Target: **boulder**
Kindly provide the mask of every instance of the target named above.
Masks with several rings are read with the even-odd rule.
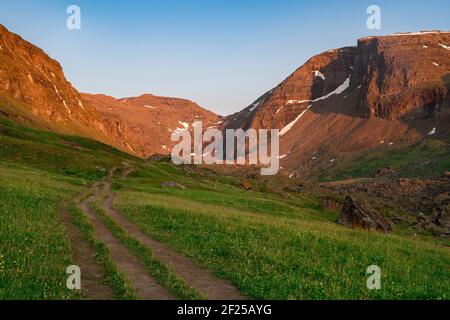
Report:
[[[169,182],[161,182],[160,186],[163,188],[176,188],[184,190],[187,188],[181,184],[171,181],[167,181]]]
[[[382,168],[378,170],[375,174],[375,177],[379,177],[395,173],[395,168],[389,166],[389,167]]]
[[[391,224],[377,211],[362,201],[357,201],[353,196],[347,196],[344,203],[338,222],[340,224],[352,228],[357,228],[367,230],[374,230],[384,232],[391,232],[392,228]]]
[[[442,205],[437,207],[433,208],[432,215],[435,224],[446,229],[450,232],[450,205]]]

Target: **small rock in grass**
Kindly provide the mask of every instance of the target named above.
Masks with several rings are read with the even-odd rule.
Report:
[[[247,190],[247,191],[252,189],[252,186],[249,181],[245,180],[244,179],[241,183],[241,187],[245,190]]]
[[[170,181],[166,182],[161,182],[160,186],[163,188],[176,188],[184,190],[187,188],[185,186],[176,182]]]

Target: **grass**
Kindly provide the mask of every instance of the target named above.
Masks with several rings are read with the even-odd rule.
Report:
[[[121,166],[125,160],[137,169],[125,180],[118,180],[113,184],[119,209],[147,234],[192,258],[197,263],[214,271],[217,276],[230,280],[248,297],[259,299],[450,299],[450,250],[436,239],[414,239],[402,232],[387,235],[346,229],[336,224],[336,213],[322,209],[319,200],[305,195],[294,194],[280,195],[260,189],[256,191],[245,191],[238,187],[239,178],[204,173],[191,173],[167,163],[146,163],[94,141],[26,128],[4,120],[0,120],[0,299],[81,299],[80,295],[66,288],[66,267],[73,264],[71,245],[57,215],[61,202],[74,197],[94,182],[104,177],[109,169]],[[441,141],[429,140],[413,149],[365,156],[356,163],[342,163],[324,179],[369,175],[379,167],[391,165],[402,169],[404,174],[437,174],[448,166],[448,145]],[[177,297],[188,299],[199,298],[167,268],[154,259],[149,251],[103,216],[104,220],[119,239],[138,257],[152,274]],[[75,208],[71,209],[78,226],[95,250],[97,262],[104,268],[109,283],[118,299],[136,299],[125,278],[119,273],[109,258],[106,247],[95,239],[89,221]],[[378,265],[382,271],[382,290],[370,291],[366,288],[366,269],[371,265]],[[159,187],[162,181],[175,181],[188,187],[184,190]]]
[[[154,258],[152,256],[152,251],[143,245],[137,240],[130,236],[110,218],[106,216],[101,208],[95,203],[92,206],[96,213],[110,230],[116,238],[120,240],[134,255],[138,257],[149,273],[159,283],[178,299],[185,300],[198,300],[206,298],[190,287],[183,281],[169,268]]]
[[[98,180],[106,175],[109,168],[116,166],[120,166],[123,161],[128,161],[132,162],[136,160],[128,155],[98,142],[82,138],[62,135],[51,132],[37,130],[24,127],[5,120],[0,120],[0,159],[4,165],[15,166],[19,164],[27,168],[31,168],[70,177],[76,177],[92,181]]]
[[[81,299],[81,294],[66,289],[67,267],[74,264],[71,248],[67,235],[58,215],[58,211],[62,202],[74,197],[94,181],[104,176],[111,166],[118,165],[124,161],[133,161],[129,156],[99,143],[81,138],[65,136],[49,132],[26,128],[6,120],[0,120],[0,276],[0,300],[9,299]],[[106,264],[104,256],[100,252],[99,257]],[[97,250],[101,250],[97,242]]]
[[[393,167],[400,177],[423,178],[436,178],[441,177],[444,172],[449,170],[450,166],[450,141],[448,138],[443,140],[433,139],[428,139],[407,148],[394,148],[387,150],[371,151],[371,152],[353,159],[345,160],[339,163],[333,168],[323,172],[318,179],[323,182],[341,180],[351,178],[370,177],[377,173],[382,168]]]
[[[77,183],[71,184],[53,178],[46,173],[34,170],[24,170],[5,167],[0,162],[0,265],[0,300],[7,299],[77,299],[81,297],[66,288],[67,273],[66,268],[73,264],[69,242],[64,229],[58,218],[58,212],[59,204],[67,194],[72,194],[78,190]]]
[[[153,164],[148,170],[149,175],[143,170],[133,173],[128,180],[114,185],[118,195],[117,204],[122,212],[150,236],[163,242],[191,257],[198,263],[215,271],[218,276],[231,280],[249,297],[259,299],[448,299],[450,295],[450,279],[449,275],[450,255],[449,249],[433,242],[420,242],[398,234],[388,235],[352,230],[336,225],[331,217],[314,205],[314,200],[310,198],[308,204],[277,205],[282,200],[270,195],[247,192],[229,185],[221,185],[214,181],[205,181],[200,185],[186,175],[178,179],[190,187],[186,190],[159,188],[160,179],[173,178],[173,172],[164,170],[166,165]],[[366,288],[366,268],[375,264],[382,268],[382,290],[370,291]]]

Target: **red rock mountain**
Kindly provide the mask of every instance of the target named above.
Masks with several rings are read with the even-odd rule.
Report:
[[[140,97],[117,100],[113,98],[101,95],[80,94],[66,79],[59,63],[52,59],[43,51],[0,25],[0,115],[36,127],[51,130],[61,133],[91,138],[108,144],[140,157],[146,157],[156,153],[165,154],[170,152],[171,145],[170,140],[172,130],[188,125],[192,126],[193,120],[203,120],[206,126],[218,122],[219,117],[188,100],[158,97],[150,95],[144,95]]]
[[[52,130],[63,133],[89,137],[119,147],[109,136],[107,125],[95,109],[85,104],[80,95],[65,78],[60,64],[46,55],[42,50],[27,42],[0,25],[0,111],[1,115],[38,127]]]
[[[427,137],[448,134],[450,117],[450,32],[421,32],[423,33],[361,38],[356,46],[327,51],[312,58],[274,89],[266,93],[242,111],[226,118],[220,128],[277,128],[281,130],[281,164],[288,174],[304,175],[333,165],[340,161],[369,150],[409,144]],[[192,129],[192,124],[196,119],[204,121],[204,127],[217,126],[222,122],[220,117],[187,100],[146,95],[134,98],[118,99],[101,95],[81,94],[66,80],[61,66],[42,51],[0,25],[0,116],[14,119],[32,126],[95,139],[142,157],[157,153],[168,154],[171,148],[170,137],[172,131],[178,129]]]
[[[142,157],[147,157],[153,154],[169,154],[172,148],[173,144],[170,139],[173,132],[178,129],[191,129],[195,120],[202,121],[204,128],[215,125],[219,122],[219,117],[213,113],[202,108],[195,103],[189,100],[174,98],[160,97],[148,94],[133,98],[116,99],[105,95],[98,95],[82,94],[83,99],[90,105],[94,106],[102,116],[106,120],[114,125],[115,130],[111,130],[111,134],[114,139],[122,142],[129,151]]]
[[[266,93],[242,111],[227,118],[223,128],[277,128],[281,130],[281,165],[291,174],[303,175],[322,168],[333,166],[336,162],[375,148],[388,148],[400,144],[408,144],[432,135],[438,135],[449,132],[450,108],[450,32],[423,32],[411,34],[401,34],[379,37],[369,37],[358,40],[357,46],[331,50],[313,57],[275,88]]]

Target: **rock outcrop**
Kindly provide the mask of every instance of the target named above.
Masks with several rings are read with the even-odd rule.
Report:
[[[372,208],[362,201],[358,201],[351,196],[347,196],[344,203],[338,222],[340,224],[348,227],[361,229],[368,230],[373,230],[383,232],[391,232],[392,228],[390,224],[379,212]]]

